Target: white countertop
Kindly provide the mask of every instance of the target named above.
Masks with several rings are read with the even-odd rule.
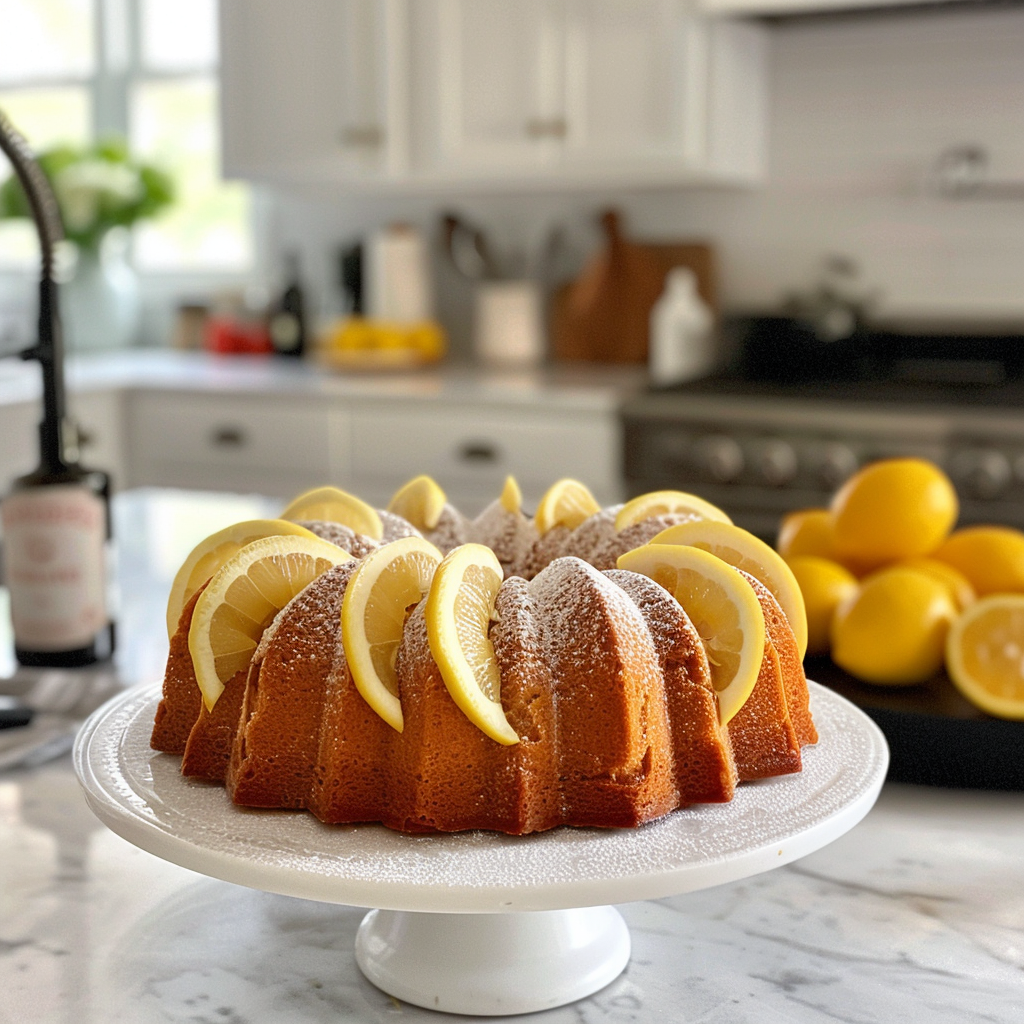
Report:
[[[200,391],[297,394],[354,401],[391,397],[437,402],[448,399],[502,405],[556,406],[604,411],[614,410],[625,395],[646,385],[646,370],[635,366],[602,366],[581,364],[531,369],[494,369],[447,363],[419,370],[389,373],[344,373],[313,362],[269,357],[222,356],[173,350],[133,349],[68,359],[65,378],[70,391],[104,389],[191,390]],[[40,377],[37,365],[12,358],[0,360],[0,403],[35,400],[40,394]]]
[[[704,1024],[774,1024],[784,1022],[1020,1022],[1024,1009],[1024,794],[940,791],[887,784],[867,819],[829,846],[787,867],[706,891],[620,907],[632,931],[633,955],[626,972],[593,998],[527,1018],[540,1022],[700,1021]],[[0,1021],[75,1024],[382,1022],[450,1019],[400,1003],[365,982],[355,963],[352,943],[364,911],[257,892],[201,876],[153,857],[107,831],[87,809],[67,756],[35,767],[0,770]],[[123,685],[155,680],[166,650],[160,610],[169,575],[198,534],[240,514],[239,502],[161,492],[137,492],[119,496],[116,510],[124,604],[118,674]]]

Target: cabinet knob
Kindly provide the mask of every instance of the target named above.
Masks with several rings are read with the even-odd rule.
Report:
[[[467,442],[461,446],[458,453],[461,461],[480,464],[497,462],[499,458],[499,451],[494,445],[488,442]]]
[[[740,477],[745,465],[744,451],[735,440],[726,435],[707,435],[698,442],[696,453],[698,463],[711,479],[720,483],[730,482]]]
[[[240,448],[247,443],[245,431],[238,426],[220,426],[211,431],[210,438],[213,446],[223,448]]]
[[[528,137],[534,139],[548,138],[563,139],[568,135],[567,121],[563,118],[536,118],[528,121],[525,126],[525,132]]]
[[[343,127],[338,133],[338,140],[343,147],[350,148],[361,148],[365,149],[376,148],[382,145],[384,138],[384,131],[379,125],[355,125]]]
[[[797,474],[799,468],[797,455],[791,444],[780,439],[771,439],[764,444],[758,456],[758,468],[761,476],[766,483],[773,486],[780,486],[792,481]]]

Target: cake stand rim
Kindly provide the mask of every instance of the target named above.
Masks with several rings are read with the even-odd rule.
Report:
[[[851,702],[821,685],[808,681],[813,699],[843,707],[869,744],[873,758],[858,793],[831,816],[782,839],[746,848],[716,860],[686,864],[672,870],[610,878],[597,875],[556,883],[476,885],[462,889],[373,878],[326,878],[312,870],[283,869],[269,860],[217,850],[159,827],[143,793],[134,790],[123,774],[102,779],[96,767],[124,749],[127,732],[114,733],[112,726],[125,713],[134,711],[134,727],[152,722],[140,712],[154,709],[160,694],[159,685],[133,687],[111,699],[88,718],[77,735],[73,753],[74,767],[89,807],[102,823],[127,841],[157,857],[205,875],[260,890],[323,902],[389,910],[455,913],[491,913],[567,909],[665,897],[735,881],[788,864],[834,841],[861,821],[875,803],[885,779],[890,756],[884,736],[873,720]],[[588,842],[601,843],[607,834],[599,830],[570,830],[574,833],[592,832]],[[442,844],[456,837],[439,834],[414,838]],[[367,830],[389,831],[378,825],[360,825],[352,829],[365,836]],[[495,834],[501,840],[530,843],[533,836],[506,837]],[[224,818],[241,810],[225,801]],[[293,815],[297,812],[240,811],[244,813]],[[111,792],[111,782],[122,785],[120,792]],[[611,831],[642,834],[644,829]],[[223,789],[211,785],[210,789],[223,795]],[[168,757],[152,750],[151,757]]]

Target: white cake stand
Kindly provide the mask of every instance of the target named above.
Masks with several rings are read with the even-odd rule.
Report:
[[[529,1012],[562,1005],[593,993],[616,978],[629,960],[630,938],[624,920],[610,904],[668,896],[730,882],[789,863],[828,844],[858,823],[873,805],[886,775],[888,750],[882,733],[861,711],[831,691],[811,683],[813,715],[822,739],[805,753],[802,773],[740,786],[732,803],[689,808],[638,829],[610,830],[561,828],[525,838],[482,832],[412,837],[377,826],[326,826],[304,812],[242,810],[232,805],[222,788],[182,779],[177,758],[150,750],[149,738],[159,693],[157,687],[128,690],[97,711],[82,727],[74,751],[75,767],[91,808],[109,828],[136,846],[186,868],[248,887],[314,900],[371,908],[355,940],[357,964],[370,981],[395,997],[420,1006],[462,1014],[497,1015]]]

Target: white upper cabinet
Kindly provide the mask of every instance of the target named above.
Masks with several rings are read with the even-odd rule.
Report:
[[[405,63],[402,7],[390,0],[220,0],[222,161],[227,176],[276,180],[374,180],[404,173],[407,164],[406,87],[397,85],[395,71]]]
[[[624,184],[708,180],[756,181],[763,169],[766,31],[759,25],[703,18],[684,0],[293,0],[221,0],[224,164],[230,175],[287,182],[321,182],[378,187],[429,188],[567,183]]]

